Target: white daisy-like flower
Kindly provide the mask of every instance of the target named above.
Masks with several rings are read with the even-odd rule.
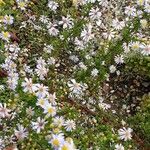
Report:
[[[48,94],[48,87],[43,85],[44,84],[37,84],[37,89],[36,94],[38,98],[42,98],[47,96]]]
[[[72,79],[70,84],[69,82],[68,85],[70,89],[70,91],[72,91],[74,93],[80,93],[82,91],[82,87],[80,83],[77,83],[75,79]]]
[[[91,74],[94,78],[95,77],[97,76],[99,72],[98,69],[94,68],[91,72]]]
[[[10,117],[9,116],[11,115],[9,113],[12,111],[6,107],[6,103],[2,104],[1,102],[0,104],[0,118]]]
[[[57,24],[52,24],[50,21],[47,26],[48,30],[48,33],[53,36],[57,36],[59,32],[60,31],[56,28],[57,26]]]
[[[56,93],[55,92],[52,94],[48,94],[47,98],[49,102],[53,105],[56,105],[56,101],[54,100],[58,99],[56,97]]]
[[[44,129],[45,125],[47,122],[46,123],[45,119],[40,119],[42,118],[38,117],[36,122],[31,122],[32,126],[33,129],[36,130],[37,134],[38,133],[42,132],[40,131]]]
[[[17,3],[19,8],[22,10],[25,10],[26,9],[28,0],[16,0]]]
[[[53,134],[52,133],[52,137],[49,143],[53,146],[51,147],[55,147],[53,148],[58,149],[64,142],[64,138],[63,134],[55,134],[57,135]]]
[[[141,50],[141,53],[146,56],[150,55],[150,45],[141,44],[140,46]]]
[[[33,78],[26,79],[28,78],[23,79],[26,81],[22,82],[23,91],[25,92],[34,93],[37,89],[36,84],[33,84],[32,79]]]
[[[60,117],[56,116],[58,117],[53,118],[53,123],[54,125],[59,127],[63,126],[64,122],[65,122],[64,118],[62,116]]]
[[[0,38],[8,42],[11,36],[10,36],[9,32],[5,31],[7,32],[2,31],[0,34]]]
[[[9,24],[9,25],[13,24],[14,19],[15,18],[10,15],[5,15],[3,21],[5,24]]]
[[[122,144],[116,144],[115,146],[115,150],[124,150],[124,148]]]
[[[41,15],[39,19],[41,22],[45,24],[48,23],[49,20],[47,16],[43,15]]]
[[[124,28],[125,26],[125,22],[123,21],[119,21],[117,18],[112,21],[112,25],[116,30],[120,30]]]
[[[22,140],[28,136],[28,134],[27,129],[22,126],[23,125],[18,124],[17,127],[18,128],[14,130],[14,133],[18,140]]]
[[[48,6],[51,10],[55,12],[57,10],[58,6],[59,6],[57,2],[50,0],[49,0],[48,5]]]
[[[76,127],[76,125],[74,121],[72,120],[67,120],[66,122],[65,120],[64,126],[66,130],[67,131],[71,131],[75,129]]]
[[[36,105],[41,107],[44,108],[44,106],[48,105],[49,103],[47,98],[46,98],[40,97],[42,98],[38,98]]]
[[[117,55],[117,57],[116,55],[114,59],[116,63],[116,64],[120,64],[124,63],[124,59],[123,55]]]
[[[99,8],[94,8],[96,9],[92,8],[89,13],[90,18],[93,20],[99,20],[101,16],[101,12],[100,12]]]
[[[148,24],[148,23],[146,19],[141,19],[143,20],[140,20],[141,25],[144,30],[147,26]]]
[[[113,73],[117,70],[115,66],[113,65],[112,65],[109,67],[110,73]]]
[[[68,142],[64,142],[59,148],[58,150],[75,150],[73,146],[69,143]]]
[[[127,14],[129,16],[135,17],[136,15],[136,11],[135,7],[132,7],[129,6],[125,7],[125,14]]]
[[[44,105],[43,110],[44,108],[44,113],[47,114],[48,118],[50,116],[52,116],[52,117],[56,115],[56,108],[54,107],[49,103],[46,105]]]
[[[135,41],[137,42],[132,42],[129,44],[132,49],[135,50],[139,50],[140,46],[141,45],[139,41]]]
[[[92,26],[93,25],[90,24],[86,25],[86,26],[81,32],[81,38],[82,38],[84,42],[88,42],[92,39],[94,38],[94,34],[92,32]]]
[[[73,19],[69,16],[71,15],[67,15],[67,17],[62,16],[62,20],[60,21],[59,22],[60,25],[64,25],[63,26],[64,29],[68,28],[72,28],[74,24],[73,21]]]
[[[134,131],[130,128],[127,128],[127,129],[124,127],[118,130],[119,137],[120,139],[125,141],[130,140],[131,140],[132,137],[131,132]]]

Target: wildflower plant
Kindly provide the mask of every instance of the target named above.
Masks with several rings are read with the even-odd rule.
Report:
[[[120,91],[119,84],[114,90],[112,82],[126,74],[135,73],[148,76],[149,72],[145,68],[149,68],[149,63],[145,66],[143,62],[136,62],[144,67],[143,74],[136,67],[134,63],[140,59],[149,61],[150,50],[149,35],[148,29],[149,25],[150,2],[147,0],[124,0],[120,1],[98,0],[34,0],[0,0],[0,45],[0,126],[0,149],[5,149],[9,148],[23,150],[37,150],[51,149],[58,150],[84,150],[88,149],[95,150],[102,149],[118,150],[147,148],[149,143],[145,134],[146,142],[144,143],[141,137],[143,128],[140,128],[140,134],[134,131],[134,127],[138,128],[134,121],[134,117],[131,112],[133,107],[137,110],[142,107],[139,102],[137,108],[126,96],[121,94],[116,96],[116,93]],[[121,101],[116,99],[121,95]],[[141,112],[137,112],[136,116]],[[129,95],[133,96],[128,91]]]

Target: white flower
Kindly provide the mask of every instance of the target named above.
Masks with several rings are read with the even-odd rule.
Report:
[[[55,92],[52,94],[48,94],[47,98],[49,102],[53,105],[56,105],[56,101],[54,100],[58,99],[56,97],[56,93]]]
[[[116,30],[120,30],[124,28],[125,26],[125,25],[124,21],[119,21],[117,18],[112,21],[112,25]]]
[[[149,13],[150,13],[150,5],[147,1],[147,3],[145,3],[145,7],[144,7],[146,12]]]
[[[47,16],[41,15],[39,19],[41,22],[45,24],[48,23],[48,19],[49,20]]]
[[[72,28],[74,24],[73,21],[73,19],[69,16],[71,15],[67,15],[67,17],[62,16],[62,20],[60,21],[59,22],[60,25],[64,25],[63,26],[64,29],[68,28]]]
[[[76,82],[76,80],[74,79],[72,79],[70,84],[69,82],[68,85],[70,89],[70,91],[72,91],[74,93],[80,93],[80,92],[82,89],[81,84]]]
[[[136,16],[136,9],[133,7],[128,6],[126,7],[125,8],[125,14],[127,14],[129,16]]]
[[[87,66],[83,64],[85,63],[81,62],[79,63],[79,67],[83,69],[83,70],[87,70]]]
[[[32,82],[32,78],[26,79],[28,78],[23,79],[26,81],[22,82],[23,91],[26,92],[32,93],[36,91],[37,89],[36,84],[33,84]]]
[[[56,126],[61,127],[64,123],[64,118],[62,117],[57,117],[53,118],[53,124]]]
[[[81,34],[81,38],[82,38],[84,42],[88,42],[92,39],[94,38],[94,34],[92,32],[92,26],[93,25],[89,24],[82,30]]]
[[[36,95],[40,98],[46,97],[48,94],[48,87],[43,85],[44,84],[37,84],[37,90]]]
[[[133,50],[139,50],[140,46],[140,42],[138,41],[134,42],[132,42],[129,44]]]
[[[0,38],[1,38],[6,41],[8,42],[10,38],[10,36],[9,32],[4,32],[3,30],[0,34]]]
[[[37,122],[31,122],[32,126],[33,129],[36,130],[37,134],[38,133],[42,132],[40,131],[43,130],[46,123],[47,123],[43,118],[42,120],[39,116],[37,119]]]
[[[116,71],[116,67],[113,65],[112,65],[109,67],[110,73],[114,73]]]
[[[144,5],[145,1],[146,0],[137,0],[137,4],[140,5]]]
[[[49,0],[48,5],[48,6],[51,10],[55,12],[58,7],[58,3],[55,2],[51,0]]]
[[[58,26],[56,24],[52,24],[50,21],[47,26],[48,30],[48,33],[53,36],[57,36],[59,32],[59,31],[56,27]]]
[[[108,32],[105,32],[102,34],[104,38],[109,40],[109,41],[113,38],[115,37],[115,32],[112,30]]]
[[[140,21],[142,28],[146,28],[148,23],[147,24],[147,20],[145,19],[144,19],[140,20]]]
[[[49,57],[47,61],[48,65],[54,65],[56,61],[55,58],[51,57],[50,58]]]
[[[92,76],[95,77],[98,75],[99,72],[96,68],[92,70],[91,73]]]
[[[64,138],[63,134],[55,134],[57,135],[52,134],[52,138],[49,143],[51,143],[52,147],[56,148],[55,149],[60,147],[64,142]]]
[[[42,107],[43,109],[45,105],[46,106],[48,104],[48,100],[45,98],[41,98],[43,97],[39,98],[38,99],[36,105]]]
[[[19,128],[14,130],[15,133],[14,133],[18,140],[22,140],[28,136],[28,132],[27,132],[26,128],[25,128],[21,125],[20,124],[16,126]]]
[[[133,130],[131,128],[127,128],[127,130],[124,126],[123,128],[118,130],[119,137],[120,139],[125,141],[130,140],[132,136],[131,133]]]
[[[37,65],[35,71],[37,75],[38,75],[40,80],[44,80],[47,75],[48,71],[49,71],[45,66]]]
[[[49,116],[53,116],[52,117],[56,115],[56,108],[54,107],[49,103],[50,104],[44,105],[43,109],[44,107],[44,113],[47,114],[48,118]]]
[[[141,47],[141,53],[146,56],[150,55],[150,45],[141,44],[140,49]]]
[[[13,17],[9,15],[5,15],[3,21],[5,24],[9,24],[9,25],[13,24],[14,18]]]
[[[123,148],[122,144],[116,144],[115,146],[115,150],[124,150],[124,146]]]
[[[101,12],[100,12],[99,8],[94,9],[93,7],[90,11],[89,15],[92,20],[97,20],[95,19],[99,20],[101,16]]]
[[[2,104],[1,102],[0,105],[0,118],[10,117],[9,116],[11,115],[9,114],[11,110],[7,109],[6,107],[6,103]]]
[[[53,49],[54,49],[52,45],[46,45],[44,48],[44,52],[49,53],[50,54]]]
[[[25,10],[25,8],[27,5],[27,0],[16,0],[17,3],[19,8],[22,10]]]
[[[30,116],[33,116],[35,112],[34,111],[32,107],[31,106],[28,108],[26,108],[26,114]]]
[[[75,122],[72,120],[67,120],[64,124],[64,126],[66,130],[67,131],[71,131],[75,129],[76,127]]]
[[[70,143],[66,142],[64,142],[59,148],[58,150],[75,150],[75,149]]]
[[[123,55],[117,55],[117,57],[116,55],[114,59],[116,63],[116,64],[120,64],[124,63],[124,59]]]

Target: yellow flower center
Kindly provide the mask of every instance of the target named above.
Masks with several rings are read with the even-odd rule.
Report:
[[[48,113],[51,114],[55,111],[54,110],[51,106],[49,109],[48,107]]]
[[[142,5],[144,1],[145,0],[139,0],[139,4]]]
[[[63,145],[61,149],[62,150],[69,150],[69,147],[67,145]]]
[[[9,37],[9,33],[8,32],[4,32],[3,34],[4,38],[8,38]]]
[[[131,47],[134,49],[138,49],[139,47],[139,45],[137,44],[135,44]]]
[[[18,3],[19,7],[24,8],[26,3],[24,2],[20,2]]]
[[[52,144],[56,147],[57,147],[61,144],[60,143],[58,139],[54,139],[52,142]]]
[[[44,105],[44,100],[42,99],[39,101],[40,105]]]

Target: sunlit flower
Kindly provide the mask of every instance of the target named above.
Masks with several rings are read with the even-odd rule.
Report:
[[[42,119],[39,117],[38,117],[36,122],[30,122],[32,123],[32,127],[35,131],[36,130],[37,133],[40,133],[42,129],[43,130],[45,126],[45,125],[47,122],[43,119]]]
[[[66,122],[65,120],[64,126],[66,130],[67,131],[71,131],[75,129],[76,127],[75,122],[72,120],[67,120]]]
[[[114,59],[116,63],[116,64],[120,64],[124,63],[124,59],[123,55],[119,55],[115,56],[115,59]]]
[[[9,24],[9,25],[13,24],[14,18],[13,17],[9,15],[5,15],[3,21],[5,24]]]
[[[48,118],[50,116],[55,116],[56,114],[56,108],[54,107],[49,103],[49,104],[44,105],[44,113],[47,114]]]
[[[10,117],[9,116],[11,115],[9,114],[11,110],[10,111],[7,107],[6,109],[6,103],[2,104],[1,102],[0,105],[0,118]]]
[[[64,29],[68,28],[72,28],[74,24],[73,21],[73,19],[69,16],[71,15],[67,15],[67,17],[65,17],[63,16],[61,21],[59,21],[59,24],[64,26],[63,27]]]
[[[8,42],[10,38],[10,36],[9,32],[4,32],[3,30],[0,34],[0,38],[1,38],[6,41]]]
[[[15,133],[14,133],[18,140],[22,140],[28,136],[28,131],[27,133],[26,127],[25,129],[22,125],[18,124],[20,125],[17,125],[17,129],[14,130]]]
[[[24,80],[26,81],[22,82],[23,90],[25,92],[27,92],[32,93],[36,91],[37,89],[36,85],[32,83],[32,79],[30,77],[29,79],[25,78]]]
[[[53,133],[52,138],[50,141],[51,144],[55,149],[60,147],[64,142],[64,136],[62,134],[58,134],[54,135]]]
[[[134,131],[130,128],[127,128],[127,130],[124,126],[123,128],[118,130],[119,137],[120,139],[125,141],[130,140],[131,140],[132,137],[131,132]]]
[[[56,11],[58,7],[58,3],[54,2],[56,1],[49,0],[48,5],[48,6],[51,10],[55,12]]]
[[[115,150],[124,150],[124,146],[123,148],[122,144],[116,144],[115,146]]]

